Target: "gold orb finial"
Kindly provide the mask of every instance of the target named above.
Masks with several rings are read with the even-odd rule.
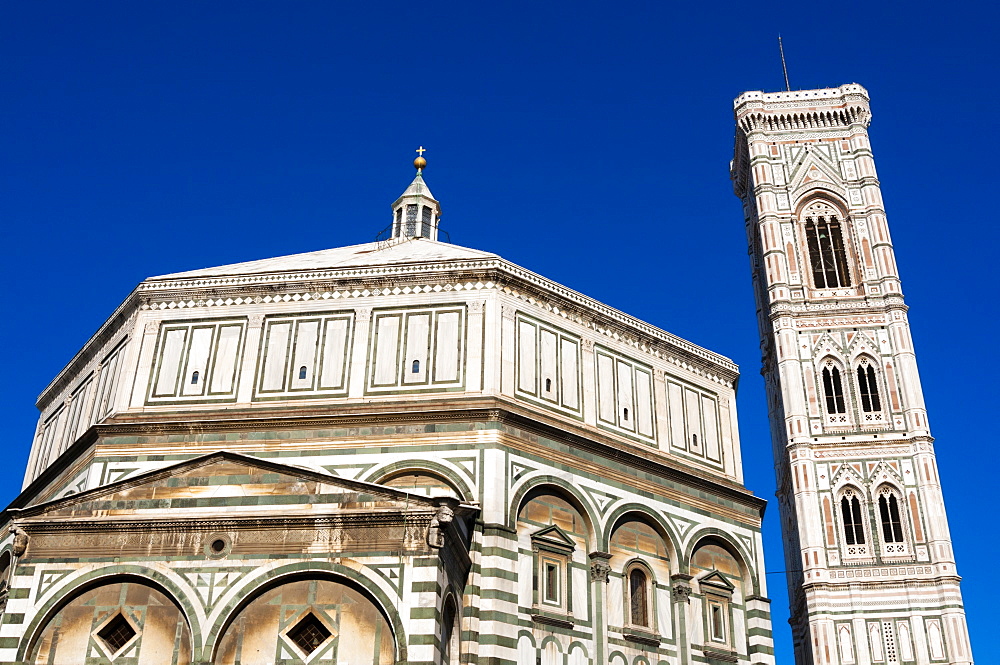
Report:
[[[413,162],[414,166],[418,171],[422,171],[423,168],[425,168],[427,163],[422,154],[427,150],[421,146],[414,152],[417,152],[419,156]]]

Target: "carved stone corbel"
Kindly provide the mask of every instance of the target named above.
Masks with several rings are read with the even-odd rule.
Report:
[[[598,551],[589,553],[589,557],[591,561],[590,572],[590,577],[591,581],[602,581],[606,583],[610,581],[611,566],[609,561],[612,556],[610,553]]]
[[[442,497],[435,499],[438,509],[435,515],[432,519],[428,528],[427,537],[427,542],[430,547],[436,549],[442,548],[445,544],[445,532],[449,524],[454,520],[455,510],[459,506],[459,501],[452,497]]]
[[[671,590],[672,600],[675,602],[682,602],[689,603],[692,592],[690,581],[694,576],[682,573],[678,573],[671,576],[672,585]]]
[[[27,549],[29,541],[28,535],[24,530],[17,527],[12,527],[11,532],[14,536],[12,547],[12,552],[15,557],[20,557],[24,555]]]

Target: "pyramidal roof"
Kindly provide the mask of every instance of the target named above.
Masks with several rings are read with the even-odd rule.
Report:
[[[368,243],[258,260],[150,277],[147,281],[246,275],[250,274],[295,272],[394,264],[415,264],[455,260],[480,260],[501,258],[495,254],[419,237]]]

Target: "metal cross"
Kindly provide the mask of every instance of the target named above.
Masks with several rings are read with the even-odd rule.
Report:
[[[422,147],[424,146],[420,146],[417,150],[415,150],[419,155],[421,158],[423,154],[427,150]]]

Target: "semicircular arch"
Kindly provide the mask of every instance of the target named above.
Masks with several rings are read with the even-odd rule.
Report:
[[[201,641],[201,628],[196,607],[185,590],[161,571],[137,565],[117,565],[112,567],[95,569],[60,582],[24,630],[17,652],[18,662],[27,662],[49,622],[65,607],[82,594],[93,589],[110,584],[131,582],[145,585],[162,593],[177,607],[191,632],[193,658]]]
[[[376,468],[365,476],[364,481],[376,484],[380,484],[387,479],[403,474],[407,471],[423,472],[440,477],[443,481],[452,486],[455,491],[459,493],[459,498],[464,501],[474,500],[475,494],[471,486],[452,468],[435,461],[419,459],[412,459],[393,462]]]
[[[706,544],[715,544],[721,546],[733,556],[743,572],[745,579],[750,585],[751,593],[755,595],[759,594],[759,581],[756,574],[755,569],[751,563],[752,559],[744,546],[727,532],[714,527],[705,527],[694,533],[690,538],[681,563],[682,567],[681,573],[690,573],[690,563],[698,548]]]
[[[605,526],[601,536],[600,547],[602,551],[609,551],[610,543],[616,528],[625,521],[634,516],[640,521],[647,522],[664,540],[668,547],[670,558],[676,560],[680,551],[680,540],[671,524],[659,513],[645,505],[636,503],[627,503],[617,507],[607,516]]]
[[[596,546],[600,524],[597,513],[592,504],[581,491],[569,483],[559,478],[548,475],[538,475],[526,479],[514,492],[510,500],[507,527],[517,529],[517,520],[526,499],[540,494],[549,493],[559,496],[569,502],[582,516],[587,523],[588,531],[588,547],[592,548]],[[552,490],[546,493],[546,488]]]
[[[338,563],[318,561],[308,563],[306,567],[301,563],[283,565],[269,571],[263,575],[245,581],[228,601],[220,613],[221,620],[217,620],[206,638],[203,651],[206,655],[211,654],[211,662],[215,662],[220,644],[220,638],[246,607],[262,594],[286,583],[308,579],[324,579],[343,584],[360,593],[373,603],[392,628],[396,651],[396,662],[407,661],[407,641],[405,627],[394,607],[393,602],[374,581],[352,569]]]

